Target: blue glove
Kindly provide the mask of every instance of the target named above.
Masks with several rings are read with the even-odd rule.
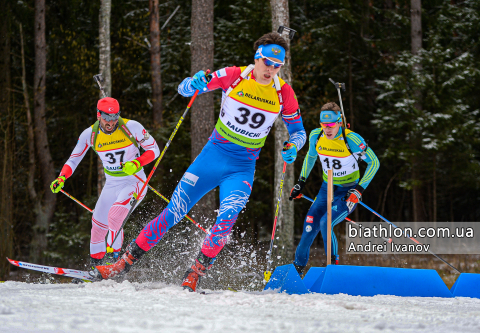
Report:
[[[211,75],[206,76],[204,71],[202,70],[198,72],[192,77],[191,86],[196,90],[202,91],[206,90],[208,82],[210,81],[211,77]]]
[[[282,157],[285,162],[289,164],[293,163],[295,160],[297,156],[297,150],[296,145],[287,141],[284,142],[284,147],[282,153]]]

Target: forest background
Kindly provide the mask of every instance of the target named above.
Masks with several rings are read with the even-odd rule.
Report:
[[[290,27],[298,31],[291,43],[291,84],[297,95],[307,133],[318,127],[319,108],[328,101],[338,102],[338,95],[328,78],[346,83],[347,90],[342,95],[347,119],[353,129],[365,138],[380,160],[380,169],[364,194],[364,202],[392,221],[478,221],[480,216],[479,192],[480,152],[479,132],[480,104],[480,2],[473,0],[378,1],[374,0],[306,0],[289,2]],[[56,195],[53,215],[42,231],[35,222],[46,200],[50,200],[48,184],[57,176],[76,143],[80,133],[95,121],[99,90],[91,77],[99,72],[99,21],[100,1],[48,0],[45,8],[46,30],[45,130],[52,168],[42,167],[39,139],[29,140],[36,116],[35,79],[35,1],[2,0],[0,67],[1,80],[0,141],[1,190],[0,233],[0,259],[9,256],[19,260],[36,259],[51,265],[80,268],[88,259],[91,214],[61,193]],[[192,76],[191,41],[192,2],[182,0],[160,1],[158,8],[160,28],[177,8],[171,19],[160,32],[162,111],[160,122],[153,115],[149,0],[112,2],[110,22],[111,52],[111,96],[119,100],[123,117],[140,121],[163,147],[189,101],[177,94],[177,87],[184,77]],[[213,69],[253,63],[253,42],[263,34],[272,31],[271,1],[216,1],[208,18],[213,21],[213,60]],[[248,267],[261,265],[271,233],[275,207],[274,140],[271,134],[258,160],[252,196],[235,226],[230,246],[236,254],[223,251]],[[189,222],[185,221],[178,224],[155,250],[148,269],[170,277],[169,268],[182,266],[172,272],[179,275],[196,253],[203,234]],[[191,128],[195,128],[189,115],[180,128],[151,182],[152,186],[168,198],[192,159]],[[97,158],[91,149],[63,189],[93,209],[97,197]],[[129,242],[150,219],[158,215],[167,204],[150,192],[127,224],[125,241]],[[342,255],[343,263],[405,267],[416,267],[412,256],[374,256]],[[412,51],[411,7],[414,2],[421,5],[420,47]],[[296,200],[294,219],[294,246],[298,242],[309,202]],[[314,198],[321,184],[321,168],[318,162],[308,179],[304,194]],[[466,271],[477,271],[478,258],[464,256],[449,256]],[[320,235],[312,248],[312,264],[325,260]],[[358,222],[378,219],[360,206],[352,216]],[[298,155],[293,178],[297,180],[308,143]],[[206,228],[213,223],[198,210],[191,215]],[[5,260],[0,260],[0,279],[9,278],[10,268]],[[48,245],[38,253],[36,238],[42,232]],[[221,93],[214,92],[215,120],[218,115]],[[424,257],[418,267],[426,268],[434,258]],[[291,254],[278,262],[293,261]],[[46,168],[52,177],[46,180]],[[203,111],[197,107],[191,113]],[[33,115],[28,119],[28,108]]]

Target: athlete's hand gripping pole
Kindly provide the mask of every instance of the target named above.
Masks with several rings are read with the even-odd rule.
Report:
[[[395,228],[399,228],[394,224],[383,217],[361,201],[357,202],[363,206],[385,222],[391,225]],[[463,273],[446,261],[431,251],[427,250],[430,254],[434,255],[435,257],[443,262],[459,273]],[[417,244],[422,245],[418,240],[413,237],[409,236],[411,235],[406,234],[407,237]],[[402,233],[403,235],[403,231],[402,229]]]
[[[273,248],[274,239],[276,228],[277,221],[282,197],[283,187],[287,162],[284,161],[283,165],[282,176],[280,184],[280,188],[278,197],[277,202],[273,227],[270,246],[266,259],[267,259],[267,267],[265,272],[264,273],[264,279],[267,283],[270,279],[271,275],[272,274],[270,270],[271,262],[271,256]],[[285,151],[289,149],[290,148],[289,143],[286,143],[286,144],[283,149]]]
[[[346,89],[345,83],[335,82],[333,79],[329,78],[329,81],[334,85],[337,90],[339,98],[340,105],[342,114],[343,125],[345,129],[346,128],[350,127],[347,124],[346,119],[343,107],[342,99],[340,89],[342,89],[345,93]]]
[[[88,207],[81,202],[80,201],[69,194],[62,189],[59,191],[61,192],[71,199],[73,200],[86,209],[90,212],[93,213],[93,210]]]
[[[175,135],[186,116],[192,105],[199,91],[196,90],[183,114],[180,118],[176,126],[169,139],[157,160],[148,177],[143,186],[138,194],[134,194],[130,202],[131,207],[129,211],[117,233],[111,244],[113,245],[128,219],[136,206],[137,203],[143,192],[150,180],[163,157],[165,153],[172,141]],[[211,72],[207,69],[206,73],[207,75]],[[114,251],[109,249],[106,251]]]

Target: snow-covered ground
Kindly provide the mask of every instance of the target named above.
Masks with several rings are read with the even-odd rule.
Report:
[[[326,295],[322,294],[292,295],[273,293],[214,291],[205,295],[184,291],[178,286],[155,283],[138,283],[106,281],[78,285],[70,284],[36,284],[9,281],[0,284],[0,332],[189,332],[263,332],[410,332],[480,332],[480,299],[462,298],[406,298],[390,296],[356,297],[345,295]]]

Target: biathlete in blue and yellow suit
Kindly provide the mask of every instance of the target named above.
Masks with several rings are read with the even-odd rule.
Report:
[[[227,67],[214,72],[209,82],[203,71],[197,72],[193,78],[186,78],[178,87],[179,93],[186,97],[193,96],[196,89],[203,93],[222,88],[223,93],[222,104],[218,121],[205,147],[185,173],[176,188],[168,205],[157,218],[153,219],[130,245],[120,261],[110,266],[96,266],[102,278],[112,277],[120,272],[129,270],[132,264],[159,242],[168,230],[182,219],[197,202],[207,193],[216,187],[220,188],[220,206],[215,224],[204,240],[200,253],[194,263],[186,272],[181,286],[195,292],[200,277],[204,276],[218,254],[225,244],[239,213],[245,206],[251,193],[254,179],[255,164],[268,134],[272,128],[277,117],[281,116],[289,132],[289,149],[282,152],[283,159],[290,164],[296,159],[297,151],[303,147],[306,141],[306,133],[304,129],[297,100],[292,88],[276,75],[284,62],[288,44],[278,33],[268,33],[255,42],[255,65],[244,67]]]
[[[309,150],[305,158],[298,183],[292,188],[290,200],[301,198],[301,192],[318,156],[321,162],[323,171],[323,183],[315,200],[310,208],[304,221],[302,237],[296,251],[294,265],[301,276],[309,258],[310,248],[319,231],[321,231],[324,243],[325,253],[327,253],[327,170],[333,169],[334,198],[332,205],[332,231],[331,235],[332,257],[332,263],[338,264],[338,246],[337,239],[333,231],[333,227],[343,221],[355,208],[363,193],[375,175],[380,165],[379,160],[360,135],[342,127],[342,119],[340,109],[336,103],[331,102],[322,106],[320,116],[321,127],[311,131],[309,139]],[[365,161],[368,165],[363,177],[359,182],[360,174],[358,164],[360,160]]]

